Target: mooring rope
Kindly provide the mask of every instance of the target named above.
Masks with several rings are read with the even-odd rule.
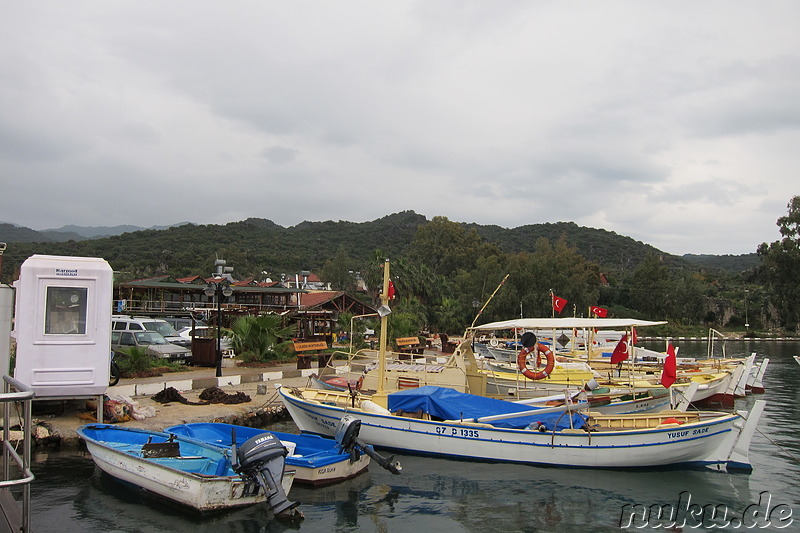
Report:
[[[755,429],[760,435],[764,437],[768,440],[774,445],[783,451],[791,458],[795,460],[800,460],[796,455],[777,442],[757,428]]]

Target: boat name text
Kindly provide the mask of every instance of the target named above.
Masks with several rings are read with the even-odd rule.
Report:
[[[709,433],[709,427],[695,429],[690,432],[689,430],[670,432],[667,433],[669,438],[680,438],[688,436],[691,434],[693,436],[705,434]]]

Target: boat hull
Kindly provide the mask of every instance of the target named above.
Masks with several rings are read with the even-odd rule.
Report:
[[[104,441],[99,440],[82,428],[78,430],[96,466],[105,473],[119,480],[184,506],[203,513],[257,504],[266,502],[266,497],[261,491],[255,496],[245,495],[245,481],[227,467],[223,476],[199,472],[216,470],[216,466],[209,470],[198,465],[205,461],[223,461],[224,455],[220,450],[208,457],[196,455],[188,457],[149,459],[135,456],[125,450],[121,443],[112,440]],[[281,481],[285,494],[290,490],[294,477],[294,471],[286,470]],[[198,472],[188,472],[180,468],[189,468]]]
[[[659,429],[587,432],[580,430],[553,432],[498,428],[485,424],[454,421],[431,421],[395,416],[387,412],[373,413],[358,409],[350,409],[306,400],[281,389],[281,398],[300,430],[326,435],[333,434],[339,419],[346,414],[361,420],[361,436],[364,441],[379,447],[413,453],[473,460],[591,468],[635,468],[695,464],[724,464],[738,435],[737,421],[740,416],[720,414],[710,420]]]

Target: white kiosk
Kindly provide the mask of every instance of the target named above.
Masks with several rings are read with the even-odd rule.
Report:
[[[36,399],[71,399],[95,396],[98,400],[98,420],[102,421],[102,400],[109,384],[111,319],[113,294],[113,272],[106,260],[95,258],[33,255],[22,264],[19,279],[14,282],[16,293],[14,335],[17,348],[14,378],[34,389]]]

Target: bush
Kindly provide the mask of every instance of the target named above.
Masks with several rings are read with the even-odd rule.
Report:
[[[162,360],[147,353],[146,349],[139,347],[131,347],[119,352],[115,352],[115,360],[122,377],[132,377],[155,376],[160,375],[164,372],[170,372],[183,370],[186,366],[180,364]]]

